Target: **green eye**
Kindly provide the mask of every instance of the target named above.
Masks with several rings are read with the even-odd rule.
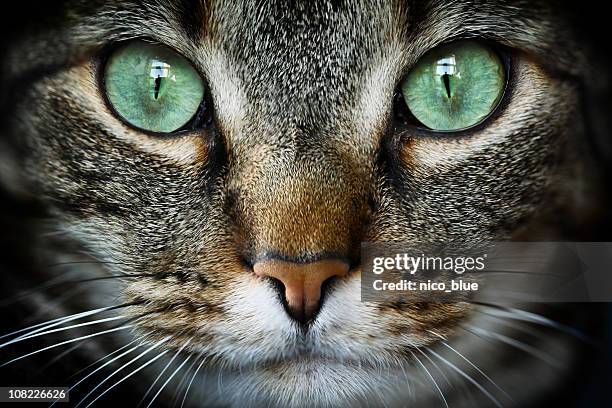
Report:
[[[468,128],[481,122],[494,110],[503,94],[506,80],[504,66],[499,57],[493,50],[476,42],[464,41],[435,49],[424,56],[409,74],[401,87],[405,102],[416,119],[429,128],[440,131],[453,131]]]
[[[147,131],[168,133],[181,128],[194,117],[203,99],[204,89],[202,80],[198,73],[188,61],[167,47],[140,42],[133,42],[114,52],[109,58],[105,71],[105,86],[108,99],[117,113],[126,121],[132,125]]]

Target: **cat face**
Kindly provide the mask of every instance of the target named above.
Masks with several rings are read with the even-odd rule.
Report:
[[[11,55],[27,73],[53,62],[55,68],[29,82],[16,102],[15,127],[25,151],[23,170],[32,188],[51,209],[55,229],[64,232],[112,273],[126,275],[125,282],[115,288],[117,297],[132,304],[125,313],[136,318],[133,336],[164,343],[163,348],[183,347],[208,358],[205,368],[241,371],[232,386],[235,400],[260,393],[263,401],[287,404],[304,399],[316,405],[355,400],[397,381],[397,375],[415,363],[415,349],[457,334],[460,323],[474,318],[473,306],[465,303],[435,304],[393,301],[377,304],[360,302],[361,242],[479,242],[509,238],[532,223],[554,190],[568,135],[577,139],[581,130],[573,76],[580,71],[582,58],[549,38],[563,23],[546,4],[519,8],[492,2],[296,2],[230,2],[190,3],[181,1],[135,4],[125,1],[90,6],[66,6],[71,11],[60,29],[55,55],[50,56],[42,38],[26,50],[16,46]],[[402,115],[406,102],[397,96],[405,77],[429,51],[469,39],[495,51],[504,67],[504,94],[489,116],[474,126],[454,132],[435,132]],[[184,131],[152,134],[126,123],[109,101],[105,76],[109,59],[119,48],[142,41],[166,48],[185,58],[203,80],[203,122]],[[294,284],[282,268],[317,277],[311,308],[297,311],[288,292]],[[329,265],[321,266],[302,272],[304,265]],[[85,302],[96,303],[95,292]]]

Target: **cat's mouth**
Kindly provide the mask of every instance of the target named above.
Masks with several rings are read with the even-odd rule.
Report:
[[[327,367],[341,366],[345,368],[350,368],[366,370],[373,369],[380,369],[380,366],[372,361],[356,359],[340,359],[328,357],[312,355],[303,355],[285,359],[270,360],[258,363],[240,365],[237,369],[242,370],[264,370],[287,369],[302,367]],[[387,365],[386,369],[400,368],[399,364],[396,366]]]
[[[331,352],[327,353],[317,350],[314,346],[307,349],[291,353],[283,353],[276,356],[261,359],[253,356],[250,358],[245,357],[233,359],[229,361],[225,358],[209,358],[209,367],[217,366],[217,368],[237,370],[241,372],[248,371],[256,371],[282,369],[290,369],[300,367],[323,367],[327,366],[332,367],[341,366],[347,368],[351,368],[365,370],[386,368],[388,370],[398,369],[409,361],[410,352],[406,349],[405,355],[395,355],[394,361],[385,361],[375,358],[373,354],[362,356],[358,354],[347,356],[335,355]]]
[[[284,338],[255,340],[247,347],[241,347],[240,343],[232,339],[230,345],[227,338],[218,342],[212,338],[196,339],[202,334],[194,333],[183,333],[165,337],[169,339],[161,348],[173,350],[183,350],[194,356],[199,356],[206,361],[206,367],[239,372],[268,370],[294,370],[300,367],[341,367],[364,370],[386,369],[391,370],[398,369],[410,361],[410,348],[407,344],[389,349],[382,349],[373,346],[369,346],[357,341],[334,345],[333,340],[323,335],[297,329],[292,339]],[[145,335],[148,339],[157,343],[161,341],[161,334],[156,330]]]

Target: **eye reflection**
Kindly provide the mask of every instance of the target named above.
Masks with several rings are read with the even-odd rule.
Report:
[[[438,60],[436,66],[436,74],[440,76],[447,75],[456,75],[456,59],[454,54],[449,56]]]
[[[444,86],[448,98],[451,98],[452,93],[451,86],[451,82],[450,77],[454,75],[460,78],[460,76],[457,72],[457,68],[456,64],[455,55],[451,55],[449,56],[438,60],[436,64],[436,75],[440,76]]]
[[[169,79],[173,81],[177,81],[175,75],[171,76],[170,71],[171,65],[163,61],[156,60],[152,60],[151,63],[150,77],[153,79],[153,98],[158,99],[162,85],[162,79]]]

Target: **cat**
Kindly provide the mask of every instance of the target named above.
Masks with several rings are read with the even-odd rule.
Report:
[[[568,401],[563,391],[589,353],[583,339],[567,327],[589,330],[600,323],[602,308],[586,305],[505,305],[395,301],[369,303],[360,301],[361,242],[466,242],[592,239],[593,226],[603,218],[596,155],[587,140],[581,84],[591,75],[588,49],[582,46],[563,11],[552,2],[448,1],[153,1],[66,2],[45,8],[39,19],[18,29],[4,51],[5,119],[0,151],[5,257],[2,274],[8,332],[49,321],[3,338],[2,358],[3,385],[71,386],[98,366],[99,370],[70,390],[71,405],[153,402],[161,405],[314,407],[333,406],[526,406],[543,401]],[[464,44],[488,54],[504,82],[500,95],[471,126],[441,132],[425,128],[401,91],[405,80],[428,53]],[[201,76],[172,97],[198,91],[202,102],[180,101],[191,110],[179,128],[161,132],[134,101],[123,106],[110,75],[130,62],[118,53],[147,53],[148,47],[186,66],[179,77]],[[168,83],[162,62],[152,68],[155,102]],[[50,365],[48,353],[25,354],[64,342]],[[444,72],[448,97],[455,85]],[[128,73],[117,82],[134,80]],[[78,371],[97,361],[89,371]]]

